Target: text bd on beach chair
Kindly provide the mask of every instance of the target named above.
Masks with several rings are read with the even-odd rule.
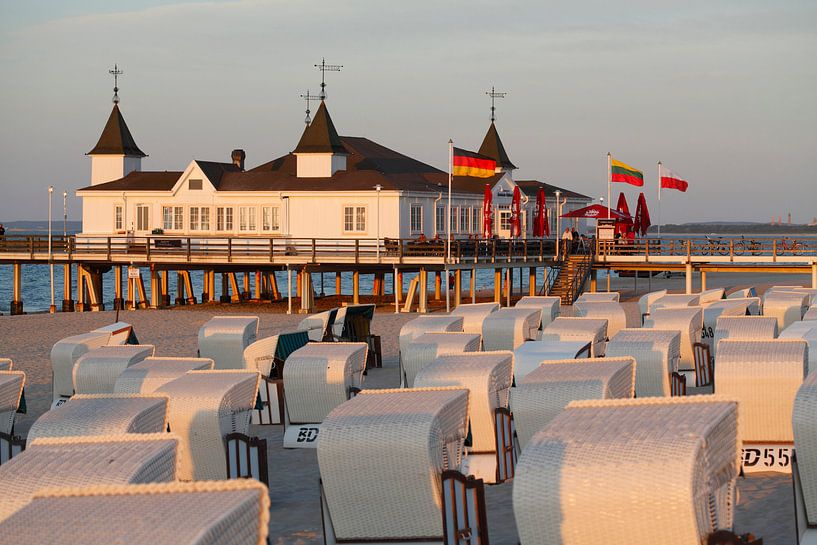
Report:
[[[541,318],[540,329],[544,328],[559,316],[561,311],[561,301],[560,297],[552,296],[523,296],[515,305],[516,308],[537,308],[541,310]]]
[[[113,390],[114,393],[122,393],[141,394],[152,393],[165,384],[180,377],[191,370],[212,370],[214,364],[213,360],[208,358],[166,357],[147,357],[142,361],[130,366],[123,371],[116,380]]]
[[[791,460],[793,437],[791,420],[794,398],[805,377],[807,345],[805,341],[797,339],[751,340],[726,340],[720,341],[715,362],[715,394],[740,401],[740,432],[743,445],[742,463],[744,472],[773,471],[787,473],[791,471]]]
[[[427,333],[419,336],[405,346],[400,362],[401,387],[413,387],[416,375],[426,366],[436,360],[440,356],[480,351],[481,336],[476,334],[451,332],[453,333]]]
[[[256,341],[259,321],[257,316],[215,316],[202,325],[198,333],[198,357],[213,359],[215,369],[244,369],[243,353],[246,347]]]
[[[636,365],[635,359],[631,357],[619,358],[593,358],[548,360],[526,375],[524,379],[511,389],[510,406],[513,413],[520,450],[524,449],[535,433],[543,429],[573,400],[588,399],[630,398],[634,396]]]
[[[778,330],[781,331],[787,327],[793,322],[801,320],[808,309],[808,303],[810,296],[806,293],[773,291],[764,295],[763,302],[763,315],[775,317],[778,323]]]
[[[638,302],[640,314],[642,322],[649,316],[651,305],[656,301],[668,293],[668,290],[664,289],[643,294],[640,298]]]
[[[14,537],[16,545],[41,545],[45,543],[125,543],[159,545],[264,545],[267,541],[270,505],[267,487],[257,481],[242,479],[238,480],[183,483],[179,482],[98,486],[87,488],[52,488],[37,493],[30,503],[0,523],[0,534]]]
[[[261,374],[261,381],[259,389],[259,398],[260,404],[252,413],[252,423],[262,425],[282,424],[284,420],[283,375],[284,363],[292,353],[305,346],[311,341],[307,331],[301,330],[287,333],[282,333],[258,340],[246,348],[243,355],[245,367],[252,370],[258,370]]]
[[[568,340],[543,340],[526,342],[514,350],[514,381],[516,385],[531,372],[537,369],[543,360],[571,360],[584,357],[589,359],[591,343],[583,340],[576,341]]]
[[[322,421],[333,409],[360,391],[367,359],[368,345],[362,342],[350,343],[334,342],[330,343],[311,343],[291,353],[283,372],[285,416],[286,427],[283,440],[283,448],[315,448]]]
[[[486,317],[492,313],[497,311],[500,307],[499,303],[491,302],[486,303],[462,304],[456,307],[450,314],[454,316],[462,316],[464,320],[463,323],[463,332],[470,333],[474,333],[482,335],[483,331],[483,323]]]
[[[636,372],[636,384],[635,388],[637,397],[662,396],[670,396],[672,392],[671,383],[672,373],[678,371],[678,362],[680,358],[680,331],[675,331],[641,328],[639,329],[624,329],[611,339],[607,346],[606,357],[618,357],[631,356],[635,358],[637,363]]]
[[[509,407],[509,393],[512,383],[513,353],[508,351],[497,351],[445,356],[440,357],[422,369],[415,378],[415,387],[423,388],[452,386],[469,389],[471,442],[463,462],[463,473],[474,476],[488,483],[500,483],[513,477],[516,453],[513,443],[513,428]]]
[[[603,319],[607,319],[607,333],[609,339],[615,335],[622,329],[628,327],[627,317],[624,308],[620,303],[614,302],[575,302],[574,307],[577,317]]]
[[[717,349],[721,340],[728,339],[733,340],[737,339],[744,340],[771,340],[777,338],[778,334],[778,327],[776,318],[763,316],[722,316],[717,319],[713,338],[711,346],[713,357],[717,357]]]
[[[680,343],[680,355],[678,371],[686,375],[694,375],[695,371],[693,348],[693,344],[701,339],[703,324],[703,307],[686,307],[675,309],[656,309],[644,324],[644,328],[660,329],[677,331],[681,332]]]
[[[351,305],[340,308],[333,326],[333,340],[340,342],[363,343],[368,344],[368,350],[365,368],[382,367],[382,359],[381,336],[373,334],[371,328],[375,310],[375,304],[363,304],[361,305]]]
[[[719,529],[732,527],[735,483],[739,470],[738,403],[705,396],[681,398],[614,399],[573,401],[542,430],[535,434],[521,455],[513,490],[514,513],[521,545],[547,544],[580,545],[616,544],[639,545],[685,545],[705,543],[708,536]]]
[[[75,394],[92,394],[113,393],[116,381],[120,374],[129,367],[154,355],[155,349],[153,345],[123,345],[119,346],[105,346],[91,350],[78,358],[74,365],[72,374]]]
[[[267,475],[266,441],[248,437],[251,410],[255,405],[261,375],[255,370],[207,370],[203,371],[191,371],[159,388],[156,393],[168,397],[168,419],[170,430],[181,438],[179,481],[210,480],[251,476],[263,482]],[[242,465],[242,461],[252,460],[258,464],[248,467]]]
[[[490,351],[507,350],[512,351],[527,341],[536,339],[541,319],[541,308],[502,308],[484,318],[482,334],[484,351]]]
[[[464,319],[462,316],[448,315],[423,315],[411,320],[406,323],[401,327],[399,335],[399,349],[401,356],[404,348],[418,337],[426,333],[457,332],[463,332],[463,325]]]
[[[97,436],[85,436],[42,438],[32,441],[25,452],[0,468],[0,487],[4,492],[0,497],[0,520],[4,520],[29,503],[37,492],[50,487],[90,487],[106,484],[127,484],[174,481],[176,477],[178,439],[175,435],[166,433],[150,434],[130,434],[101,437]]]
[[[808,357],[806,375],[817,369],[817,322],[813,321],[801,321],[795,322],[781,332],[780,331],[779,339],[803,339],[808,345]]]
[[[110,338],[110,332],[91,332],[64,338],[53,345],[50,355],[52,370],[52,409],[74,394],[73,373],[73,367],[77,360],[88,351],[107,345]]]
[[[794,488],[796,533],[799,545],[817,545],[817,418],[817,373],[810,373],[799,389],[795,398],[792,417],[795,448],[796,452],[792,464],[792,472]]]
[[[620,292],[584,292],[577,298],[576,302],[620,302]]]
[[[26,376],[22,371],[2,370],[0,374],[0,467],[25,449],[25,441],[14,434],[14,427],[15,415],[21,408]],[[6,360],[9,368],[11,367],[11,360]]]
[[[398,390],[367,390],[333,410],[326,418],[317,452],[321,478],[321,493],[324,536],[326,545],[377,543],[463,544],[463,538],[476,545],[488,543],[483,484],[481,480],[466,478],[459,472],[468,423],[469,390],[454,388],[414,388]]]
[[[542,330],[541,341],[581,341],[590,343],[590,357],[604,357],[608,333],[607,326],[608,322],[606,318],[592,318],[564,317],[560,316]]]
[[[335,321],[339,308],[333,308],[326,311],[310,315],[303,319],[298,325],[296,329],[299,331],[306,331],[310,341],[319,342],[331,341],[331,326]]]

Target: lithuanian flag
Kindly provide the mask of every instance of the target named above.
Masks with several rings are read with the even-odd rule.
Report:
[[[642,172],[622,162],[612,159],[611,164],[611,182],[622,182],[637,186],[643,186],[644,184]]]
[[[482,178],[492,177],[495,174],[496,162],[495,160],[477,153],[454,147],[453,150],[453,176],[466,176]]]

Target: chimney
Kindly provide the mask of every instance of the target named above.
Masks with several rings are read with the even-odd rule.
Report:
[[[244,171],[244,164],[246,156],[244,150],[240,149],[236,149],[231,152],[232,163],[236,166],[242,171]]]

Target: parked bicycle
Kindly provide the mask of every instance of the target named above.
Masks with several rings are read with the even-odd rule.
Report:
[[[776,255],[782,255],[785,253],[789,253],[792,255],[799,255],[807,250],[807,246],[804,242],[794,239],[790,239],[787,237],[783,237],[776,247]]]
[[[713,238],[707,235],[706,240],[702,248],[702,255],[714,255],[718,254],[723,255],[728,255],[730,251],[728,242],[725,242],[722,237]]]
[[[747,240],[742,234],[741,239],[733,243],[733,253],[736,255],[742,255],[748,251],[752,256],[762,255],[762,245],[760,241],[752,239]]]

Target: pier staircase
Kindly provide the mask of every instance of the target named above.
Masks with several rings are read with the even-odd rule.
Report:
[[[548,292],[549,295],[560,297],[562,305],[571,305],[581,294],[584,290],[592,267],[593,257],[592,253],[578,253],[569,255],[556,267],[556,271]]]

